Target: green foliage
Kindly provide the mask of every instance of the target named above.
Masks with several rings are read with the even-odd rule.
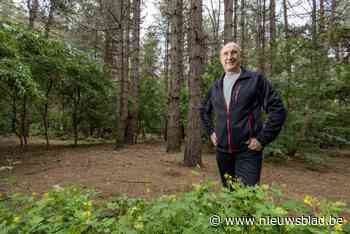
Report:
[[[293,217],[318,217],[321,221],[331,217],[335,218],[349,216],[349,211],[344,203],[338,202],[321,201],[311,196],[305,196],[304,201],[292,200],[281,200],[282,194],[277,188],[266,185],[251,187],[246,187],[236,182],[230,182],[233,190],[223,189],[219,192],[211,192],[211,184],[195,185],[192,191],[178,195],[168,195],[149,201],[124,197],[117,197],[107,201],[98,200],[91,191],[87,191],[76,187],[70,187],[62,188],[58,186],[41,196],[34,194],[30,197],[15,194],[0,201],[0,233],[102,233],[204,233],[324,233],[350,233],[350,224],[343,218],[342,223],[329,225],[291,225],[264,225],[263,219],[268,217],[272,218]],[[214,215],[221,218],[220,222],[213,226],[208,220]],[[234,218],[241,217],[243,221]]]
[[[140,106],[139,119],[141,127],[145,132],[150,133],[160,133],[164,126],[165,122],[166,98],[164,83],[159,79],[155,77],[147,76],[140,80]]]
[[[72,125],[81,127],[80,131],[92,133],[94,129],[103,128],[107,126],[112,126],[112,115],[111,95],[112,83],[105,78],[102,63],[85,52],[75,49],[70,45],[58,40],[49,39],[42,35],[11,23],[0,23],[0,89],[6,91],[5,101],[1,104],[13,107],[6,110],[21,109],[24,95],[30,97],[28,107],[36,107],[31,112],[33,133],[43,134],[42,120],[47,114],[49,122],[60,120],[52,125],[53,135],[61,135],[70,130]],[[0,126],[8,126],[9,124],[2,123]],[[14,105],[13,100],[18,100]]]
[[[204,74],[202,75],[201,84],[201,93],[203,98],[206,96],[210,87],[213,83],[216,80],[220,78],[223,74],[224,73],[223,68],[218,58],[214,60],[215,61],[207,66],[206,66]]]

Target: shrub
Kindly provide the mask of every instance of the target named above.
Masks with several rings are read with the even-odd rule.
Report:
[[[325,221],[328,217],[339,218],[343,216],[349,216],[349,211],[344,203],[338,202],[320,201],[313,197],[307,195],[303,201],[281,199],[282,194],[277,188],[266,185],[251,187],[245,187],[233,181],[231,189],[223,189],[219,192],[211,192],[211,184],[195,185],[192,191],[178,195],[168,195],[149,201],[141,199],[132,199],[124,196],[115,198],[108,201],[98,200],[94,193],[77,187],[68,187],[62,188],[58,186],[41,196],[34,194],[28,197],[16,194],[0,201],[0,233],[135,233],[253,233],[350,233],[350,226],[344,218],[338,223],[333,222],[332,225],[293,225],[261,225],[254,223],[238,224],[237,220],[224,218],[242,217],[257,220],[268,217],[310,217]],[[221,222],[214,225],[209,222],[209,217],[221,217]],[[226,225],[229,221],[233,225]]]

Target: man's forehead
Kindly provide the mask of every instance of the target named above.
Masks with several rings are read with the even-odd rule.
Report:
[[[240,50],[239,46],[234,43],[228,43],[230,44],[226,44],[221,50],[221,53],[229,51],[235,51],[239,52]]]

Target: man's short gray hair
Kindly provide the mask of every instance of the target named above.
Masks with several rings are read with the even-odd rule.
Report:
[[[240,46],[236,43],[232,41],[225,44],[225,45],[221,47],[220,51],[220,55],[223,48],[224,49],[226,47],[232,46],[238,49],[239,52],[241,52],[241,50]]]

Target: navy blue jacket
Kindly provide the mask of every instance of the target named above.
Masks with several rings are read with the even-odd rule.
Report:
[[[209,90],[207,95],[200,108],[201,121],[209,136],[215,131],[218,140],[217,149],[219,151],[228,153],[246,151],[248,146],[245,142],[252,137],[256,137],[263,147],[274,140],[279,133],[286,118],[286,112],[281,99],[277,92],[273,89],[271,83],[259,73],[247,70],[241,67],[241,73],[232,89],[230,105],[228,109],[227,107],[223,91],[223,79],[225,75],[215,81]],[[262,110],[268,114],[264,124],[262,118]],[[215,115],[215,125],[213,125],[213,112]]]

